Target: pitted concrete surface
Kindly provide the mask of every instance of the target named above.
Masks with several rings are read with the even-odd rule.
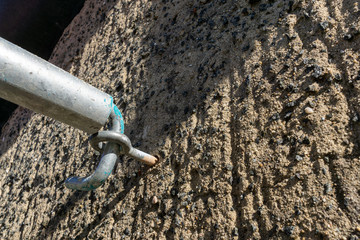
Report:
[[[84,133],[48,118],[19,108],[2,130],[0,153],[0,180],[2,187],[0,194],[0,238],[9,239],[305,239],[356,239],[360,237],[359,107],[360,73],[359,57],[360,5],[354,0],[284,1],[210,0],[192,1],[102,1],[88,0],[80,13],[64,33],[51,57],[52,62],[113,96],[125,119],[125,132],[138,148],[163,157],[153,169],[126,157],[121,157],[116,169],[104,186],[94,192],[76,192],[65,189],[63,182],[68,176],[89,174],[96,168],[97,158],[90,146]]]

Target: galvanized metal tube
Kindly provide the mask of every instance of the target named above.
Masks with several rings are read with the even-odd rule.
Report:
[[[91,134],[97,132],[106,122],[113,108],[113,101],[111,96],[103,92],[75,77],[63,70],[17,46],[1,38],[0,39],[0,97],[12,102],[48,116]]]

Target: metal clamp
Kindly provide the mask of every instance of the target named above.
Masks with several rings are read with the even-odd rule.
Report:
[[[158,159],[155,157],[132,147],[131,143],[128,137],[124,134],[123,119],[120,112],[114,104],[110,117],[112,120],[112,126],[109,131],[101,131],[91,136],[90,141],[91,146],[96,150],[103,153],[102,154],[100,162],[94,173],[87,177],[74,177],[68,178],[65,182],[65,186],[70,189],[87,191],[96,189],[104,183],[111,173],[120,154],[125,154],[138,160],[150,166],[155,165]],[[98,145],[103,142],[107,142],[103,148]]]

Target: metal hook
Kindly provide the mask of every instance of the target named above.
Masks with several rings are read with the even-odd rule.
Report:
[[[146,164],[152,166],[157,162],[157,158],[132,147],[131,143],[127,136],[123,134],[123,120],[120,112],[114,104],[110,117],[112,120],[112,126],[109,131],[101,131],[91,136],[90,142],[93,148],[98,151],[103,151],[102,153],[100,162],[94,173],[87,177],[74,177],[68,178],[65,182],[65,186],[70,189],[87,191],[96,189],[104,183],[111,173],[114,167],[121,149],[122,153],[130,156],[145,163]],[[104,149],[99,148],[98,144],[104,141],[108,141],[105,145]]]
[[[65,186],[70,189],[88,191],[93,190],[97,188],[103,184],[110,175],[114,167],[118,157],[120,150],[116,143],[108,142],[105,146],[99,164],[96,169],[94,173],[87,177],[72,177],[68,178],[65,182]],[[115,131],[122,131],[123,133],[123,128],[121,128],[122,116],[117,115],[115,109],[119,110],[115,106],[111,110],[110,118],[112,119],[112,125],[110,130]]]

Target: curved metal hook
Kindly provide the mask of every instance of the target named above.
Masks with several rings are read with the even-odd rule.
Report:
[[[97,188],[103,184],[110,175],[114,167],[118,157],[119,153],[119,148],[117,144],[109,142],[106,145],[99,164],[94,173],[87,177],[72,177],[68,178],[65,182],[65,186],[70,189],[88,191],[93,190]]]
[[[68,178],[65,182],[65,186],[70,189],[87,191],[96,189],[104,183],[111,173],[114,167],[118,157],[120,150],[118,144],[112,142],[108,142],[105,146],[101,158],[100,162],[94,173],[87,177],[72,177]],[[122,115],[117,107],[111,103],[111,112],[110,117],[112,120],[112,125],[110,129],[112,131],[124,133],[124,127]]]

